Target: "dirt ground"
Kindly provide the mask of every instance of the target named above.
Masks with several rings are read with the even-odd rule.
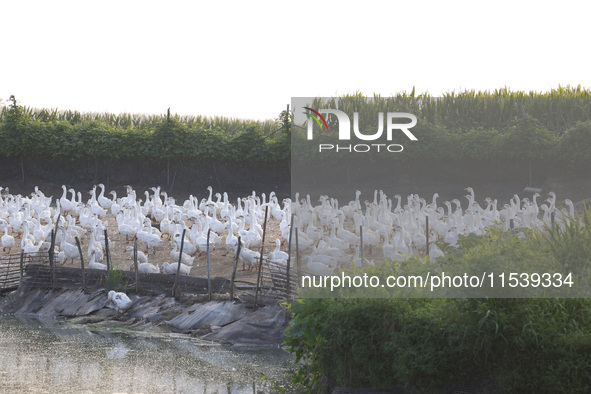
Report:
[[[133,247],[134,241],[127,242],[126,237],[117,231],[117,223],[115,217],[109,213],[104,221],[107,227],[111,260],[116,269],[125,270],[130,270],[133,263],[132,251],[126,251],[127,246]],[[220,244],[210,248],[210,274],[212,278],[218,276],[230,279],[232,273],[235,256],[234,250],[227,252],[224,235]],[[173,249],[165,235],[161,247],[149,251],[138,241],[138,249],[146,254],[150,263],[160,266],[165,262],[171,263],[178,262],[171,258],[170,253]],[[280,238],[279,223],[273,218],[269,218],[265,236],[265,254],[275,249],[275,238]],[[205,253],[194,254],[194,260],[189,276],[200,277],[207,277],[207,257]],[[236,273],[236,279],[257,283],[257,272],[245,270],[239,261]],[[88,235],[82,239],[85,264],[88,264]],[[69,262],[65,265],[79,267],[79,260],[74,260],[74,264]],[[102,264],[107,264],[104,258]],[[185,237],[188,237],[188,229]]]

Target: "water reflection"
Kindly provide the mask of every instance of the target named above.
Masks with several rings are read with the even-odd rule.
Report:
[[[248,393],[269,391],[268,386],[261,378],[261,372],[277,385],[287,388],[293,366],[293,359],[289,353],[280,350],[218,345],[183,336],[129,332],[113,329],[71,325],[62,321],[29,319],[3,315],[0,319],[0,386],[12,392],[109,393]]]

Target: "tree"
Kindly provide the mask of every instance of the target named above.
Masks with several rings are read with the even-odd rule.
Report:
[[[24,184],[25,180],[23,157],[26,150],[26,145],[23,136],[25,126],[29,119],[22,106],[19,105],[14,95],[11,95],[9,101],[9,106],[6,112],[4,126],[6,133],[6,139],[2,142],[5,146],[5,151],[7,156],[19,156],[22,176],[21,182]]]

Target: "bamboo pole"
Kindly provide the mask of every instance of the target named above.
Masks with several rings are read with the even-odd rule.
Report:
[[[79,252],[81,265],[82,275],[83,287],[85,291],[86,289],[86,279],[84,263],[83,255],[81,247],[80,242],[77,236],[75,236],[75,241]]]
[[[259,264],[259,270],[257,278],[257,284],[255,293],[254,310],[256,310],[259,290],[260,290],[260,284],[262,268],[263,255],[264,251],[264,246],[266,231],[267,216],[268,210],[268,204],[265,208],[265,217],[263,227],[263,232]]]
[[[52,286],[54,289],[56,285],[55,270],[55,265],[54,260],[55,250],[54,252],[55,246],[55,240],[57,233],[58,228],[60,219],[61,217],[61,213],[58,213],[58,217],[56,223],[55,228],[51,233],[51,241],[49,254],[50,264],[50,268],[52,279]]]
[[[137,255],[137,236],[134,241],[133,258],[134,262],[135,278],[135,288],[136,294],[139,293],[139,273]]]
[[[290,220],[290,231],[288,243],[288,247],[287,270],[287,292],[288,298],[291,294],[291,289],[290,274],[291,252],[292,237],[293,231],[293,225],[294,215],[292,212]]]
[[[361,267],[365,266],[364,265],[363,252],[363,236],[362,225],[360,225],[360,257]]]
[[[56,284],[55,271],[54,257],[53,248],[54,239],[55,239],[54,231],[52,228],[51,233],[52,245],[50,246],[49,257],[50,269],[52,285],[52,288],[55,288]]]
[[[298,232],[298,228],[296,225],[295,230],[295,235],[296,255],[296,262],[298,274],[298,276],[301,275],[301,271],[300,260],[299,251]]]
[[[426,255],[429,256],[429,243],[430,239],[429,224],[429,216],[426,216]]]
[[[20,271],[19,288],[22,284],[24,272],[24,250],[21,249],[20,260]]]
[[[234,298],[234,286],[235,276],[241,248],[241,238],[239,235],[238,240],[238,245],[234,262],[234,264],[231,279],[230,300],[232,301]]]
[[[209,250],[210,236],[211,229],[208,229],[207,235],[206,254],[207,273],[208,281],[208,300],[211,301],[212,297],[211,281],[210,274],[210,254]],[[215,210],[214,213],[215,215]]]
[[[173,298],[177,296],[177,289],[178,279],[180,274],[180,270],[184,245],[185,234],[186,232],[186,228],[183,228],[183,232],[182,232],[180,249],[176,275],[172,291]]]
[[[107,271],[111,270],[110,269],[110,254],[108,238],[107,231],[106,227],[104,231],[105,247],[106,259],[107,267]]]

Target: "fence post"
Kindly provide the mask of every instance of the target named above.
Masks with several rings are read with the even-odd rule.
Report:
[[[429,216],[426,216],[426,255],[429,256],[429,243],[430,239],[429,224]]]
[[[134,251],[133,258],[134,262],[135,278],[135,290],[137,295],[139,291],[139,273],[137,255],[137,237],[134,241],[134,246],[133,253]]]
[[[290,274],[291,252],[292,237],[293,231],[293,225],[294,215],[292,212],[290,220],[290,231],[288,243],[288,248],[287,271],[287,296],[290,297],[291,295],[291,289]]]
[[[360,225],[360,257],[361,267],[365,266],[364,265],[363,250],[363,236],[362,225]]]
[[[259,270],[257,278],[257,284],[255,292],[255,297],[254,306],[253,310],[256,310],[257,306],[258,295],[260,288],[260,284],[262,268],[263,255],[264,251],[264,244],[266,232],[266,228],[268,209],[268,204],[265,208],[265,216],[263,227],[263,232],[259,264]]]
[[[75,236],[75,241],[79,252],[81,263],[82,277],[83,285],[83,289],[86,290],[86,279],[84,263],[82,250],[81,247],[80,242],[77,236]]]
[[[301,275],[301,270],[299,252],[298,232],[298,228],[296,225],[295,230],[295,235],[296,255],[296,262],[298,274],[298,276]]]
[[[107,231],[106,227],[104,231],[105,247],[106,259],[107,265],[107,271],[111,270],[110,269],[110,256],[109,245]]]
[[[49,256],[50,262],[50,268],[52,280],[52,288],[55,288],[56,284],[55,269],[54,256],[55,240],[57,233],[58,228],[60,219],[61,217],[61,212],[58,216],[56,223],[55,228],[51,233],[51,240]]]
[[[235,276],[239,257],[241,248],[241,238],[239,235],[238,240],[238,245],[234,262],[234,264],[231,279],[230,300],[231,301],[233,300],[234,286]]]
[[[56,279],[55,266],[53,248],[54,250],[53,245],[55,241],[55,232],[53,229],[51,232],[51,237],[52,241],[50,247],[49,260],[50,264],[50,268],[52,284],[52,289],[55,289],[56,285]]]
[[[180,270],[182,258],[184,243],[185,235],[186,231],[186,227],[184,227],[183,230],[181,238],[181,243],[180,247],[178,263],[177,267],[177,271],[173,287],[172,292],[173,297],[176,297],[177,293],[177,289],[178,279],[180,274]]]
[[[21,250],[20,259],[20,273],[19,288],[22,284],[24,272],[24,250]]]
[[[212,297],[211,281],[210,274],[210,254],[209,250],[210,236],[211,229],[208,229],[207,235],[206,254],[207,273],[208,281],[208,300],[211,301]]]

